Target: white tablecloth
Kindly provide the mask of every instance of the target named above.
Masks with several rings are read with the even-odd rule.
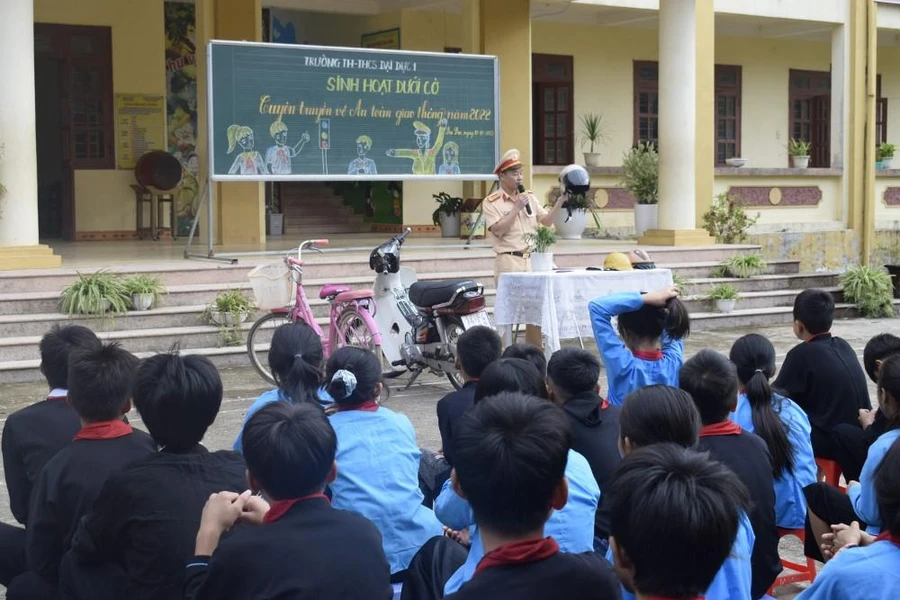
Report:
[[[495,303],[494,320],[497,325],[531,324],[540,326],[546,339],[545,348],[548,355],[560,348],[560,340],[593,336],[587,305],[594,298],[624,291],[648,292],[673,284],[672,275],[669,269],[627,271],[594,271],[582,270],[539,272],[505,273],[500,276]]]

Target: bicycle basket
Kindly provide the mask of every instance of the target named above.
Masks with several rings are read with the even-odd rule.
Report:
[[[287,306],[291,303],[294,289],[294,285],[291,279],[289,269],[282,261],[260,265],[254,268],[248,275],[254,297],[259,308],[263,310],[268,310]]]

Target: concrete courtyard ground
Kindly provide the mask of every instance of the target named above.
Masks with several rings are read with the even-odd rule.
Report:
[[[406,381],[402,378],[389,382],[393,390],[385,406],[407,415],[415,426],[420,446],[436,449],[441,443],[435,415],[435,405],[440,398],[451,390],[449,381],[424,376],[408,390],[401,389]],[[212,450],[229,448],[240,426],[245,410],[259,394],[268,388],[251,367],[222,370],[225,389],[225,398],[218,418],[203,441]],[[769,338],[776,347],[779,365],[788,351],[797,343],[789,327],[780,326],[747,330],[700,332],[694,334],[686,341],[686,355],[691,355],[703,348],[711,348],[727,354],[732,342],[741,335],[752,332],[759,333]],[[861,359],[863,347],[869,338],[879,333],[896,331],[899,323],[895,320],[853,320],[836,322],[833,333],[848,340]],[[43,397],[47,391],[44,386],[35,384],[10,384],[0,386],[0,425],[14,411]],[[12,522],[5,486],[5,478],[0,478],[4,489],[0,493],[0,521]],[[797,540],[789,539],[782,542],[782,553],[798,561],[802,553]],[[803,586],[797,585],[781,588],[776,595],[779,600],[793,599]],[[143,425],[135,412],[128,416],[138,428]],[[595,351],[593,339],[584,339],[585,347]],[[874,385],[870,385],[871,397],[875,398]],[[6,596],[0,589],[1,598]]]

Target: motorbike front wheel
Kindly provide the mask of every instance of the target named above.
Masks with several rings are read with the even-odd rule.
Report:
[[[452,316],[443,317],[445,341],[450,347],[452,357],[450,362],[455,363],[456,359],[456,348],[459,337],[466,329],[459,317]],[[446,373],[448,379],[455,389],[461,389],[465,383],[460,372],[455,368],[450,372]]]

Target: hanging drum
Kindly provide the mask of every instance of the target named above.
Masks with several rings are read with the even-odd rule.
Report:
[[[143,155],[137,162],[135,168],[135,176],[139,184],[146,188],[155,189],[163,192],[172,190],[180,185],[182,181],[182,166],[177,158],[163,150],[153,150]]]

